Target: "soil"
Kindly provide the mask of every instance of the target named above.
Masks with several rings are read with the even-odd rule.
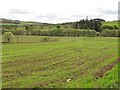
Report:
[[[118,59],[110,64],[103,67],[97,72],[94,74],[94,76],[96,79],[104,77],[106,72],[111,70],[114,66],[118,64],[119,61],[120,63],[120,56]]]

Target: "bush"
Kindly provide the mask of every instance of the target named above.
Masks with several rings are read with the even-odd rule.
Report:
[[[16,35],[25,35],[25,30],[21,28],[17,28],[16,31]]]
[[[100,32],[96,32],[96,36],[100,36]]]
[[[2,28],[2,34],[6,33],[4,32],[9,32],[11,30],[4,28]]]
[[[61,28],[58,24],[56,27],[57,28]]]
[[[115,29],[111,30],[107,29],[105,31],[104,29],[101,33],[102,36],[109,37],[113,37],[120,36],[118,34],[118,30],[113,30]]]
[[[43,37],[41,41],[44,42],[48,42],[50,38],[48,37]]]
[[[49,42],[58,41],[58,39],[57,38],[45,37],[44,37],[40,40],[43,42]]]
[[[115,28],[117,26],[113,27],[115,26],[105,25],[103,26],[102,27],[103,30],[108,29],[110,30]]]
[[[106,25],[102,26],[102,28],[103,30],[107,29],[111,30],[114,29],[118,29],[118,26],[116,25],[112,26],[108,25]]]
[[[12,42],[13,38],[13,34],[10,32],[4,32],[3,36],[4,42],[9,42],[7,43]]]

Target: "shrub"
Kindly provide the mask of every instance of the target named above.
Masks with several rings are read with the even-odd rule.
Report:
[[[24,35],[25,34],[25,30],[22,28],[17,28],[16,31],[16,35]]]
[[[57,28],[61,28],[58,24],[56,27]]]
[[[4,32],[3,36],[4,42],[9,42],[7,43],[12,42],[13,38],[13,34],[10,32]]]
[[[100,36],[100,32],[96,32],[96,36]]]
[[[103,30],[101,33],[102,36],[107,37],[108,35],[107,31],[109,30]]]
[[[105,25],[103,26],[102,27],[103,30],[108,29],[110,30],[116,28],[116,26]]]
[[[44,37],[40,40],[43,42],[49,42],[58,41],[58,39],[57,38],[45,37]]]
[[[48,37],[43,37],[41,41],[44,42],[48,42],[50,38]]]

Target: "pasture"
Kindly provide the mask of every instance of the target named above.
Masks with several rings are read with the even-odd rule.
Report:
[[[118,27],[118,21],[109,21],[105,22],[102,22],[103,25],[108,25],[112,26],[117,25]]]
[[[49,40],[51,41],[41,41],[41,39],[45,37],[37,36],[19,36],[19,43],[4,43],[2,47],[2,51],[3,55],[2,60],[2,73],[3,77],[2,81],[2,87],[5,88],[111,88],[118,87],[118,66],[116,62],[118,59],[118,38],[108,37],[47,37],[51,39]],[[14,38],[14,42],[16,42],[16,38]]]

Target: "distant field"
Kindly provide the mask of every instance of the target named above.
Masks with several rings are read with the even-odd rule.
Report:
[[[42,41],[44,38],[50,38],[49,42],[52,42],[57,40],[57,41],[60,41],[60,40],[75,39],[70,37],[55,37],[55,36],[30,36],[28,35],[26,36],[26,35],[19,35],[17,36],[17,35],[14,35],[12,41],[13,43],[17,43],[18,42],[18,43],[39,43],[39,42],[42,42]],[[2,41],[4,42],[3,36],[2,36]],[[18,39],[17,39],[18,36]],[[19,40],[17,41],[17,40]],[[1,41],[0,42],[1,42]]]
[[[9,23],[1,23],[0,25],[9,25],[7,26],[12,25],[19,25],[21,24],[17,24]]]
[[[53,37],[57,39],[57,41],[48,42],[39,42],[39,40],[44,37],[35,36],[37,37],[31,36],[27,37],[23,36],[19,36],[20,40],[20,42],[25,41],[30,41],[37,42],[37,41],[40,43],[19,43],[3,44],[3,63],[2,67],[3,77],[3,88],[37,88],[41,87],[64,88],[64,87],[69,88],[104,88],[117,87],[118,81],[118,66],[116,62],[118,58],[118,39],[116,38],[94,37]]]
[[[110,21],[106,22],[102,22],[103,25],[108,25],[112,26],[117,25],[118,27],[118,21]]]

